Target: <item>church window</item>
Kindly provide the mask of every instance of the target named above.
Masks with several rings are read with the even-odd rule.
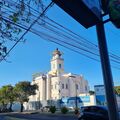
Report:
[[[61,68],[61,64],[59,64],[59,68]]]
[[[85,86],[85,90],[87,91],[87,86]]]
[[[78,89],[78,84],[76,84],[76,89]]]
[[[64,84],[62,84],[62,89],[64,89]]]
[[[68,84],[66,84],[66,89],[68,89]]]

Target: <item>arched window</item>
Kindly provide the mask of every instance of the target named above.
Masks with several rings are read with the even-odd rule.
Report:
[[[68,84],[66,84],[66,89],[68,89]]]
[[[62,89],[64,89],[64,84],[62,84]]]
[[[76,84],[76,89],[80,89],[78,87],[78,84]]]
[[[61,64],[59,64],[59,68],[61,68]]]

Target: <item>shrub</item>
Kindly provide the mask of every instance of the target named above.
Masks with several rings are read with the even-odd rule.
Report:
[[[51,106],[50,108],[50,112],[53,113],[57,112],[56,111],[56,107],[55,106]]]
[[[64,107],[62,107],[61,110],[62,113],[65,114],[68,112],[68,108]]]

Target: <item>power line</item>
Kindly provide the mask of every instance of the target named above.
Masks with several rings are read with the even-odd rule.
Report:
[[[74,45],[70,45],[75,47],[77,46]],[[21,28],[25,29],[27,27],[22,28],[24,27]],[[81,49],[80,47],[77,48]],[[83,49],[85,52],[86,50]],[[20,25],[19,27],[21,27]],[[55,30],[54,32],[56,32]],[[115,62],[117,62],[116,60]],[[50,28],[50,30],[51,30],[51,29]],[[89,52],[89,51],[88,50],[88,52]],[[94,53],[93,52],[93,54],[94,54]],[[95,55],[96,55],[96,54],[95,53]],[[98,56],[98,55],[97,54],[97,56]],[[114,60],[113,59],[113,61],[114,61]],[[119,63],[119,62],[118,61],[118,63]]]
[[[45,33],[38,31],[37,31],[33,29],[30,30],[30,31],[35,34],[39,36],[44,39],[47,39],[49,41],[57,44],[69,49],[73,51],[83,55],[87,57],[88,58],[92,59],[96,61],[100,61],[99,60],[95,58],[85,54],[84,53],[77,50],[74,49],[76,48],[72,48],[68,46],[65,45],[71,45],[65,42],[55,38],[52,36],[50,36]],[[26,29],[26,25],[25,27],[22,26],[23,29]],[[119,68],[118,66],[117,69]],[[19,25],[19,27],[20,27],[20,26]],[[56,40],[57,40],[57,41],[56,42]],[[60,44],[60,42],[61,42],[61,43]],[[75,47],[75,46],[74,45],[74,47]],[[113,66],[113,65],[112,64],[112,66]],[[114,66],[114,68],[115,68],[115,67]]]
[[[57,25],[59,25],[61,27],[64,28],[65,30],[70,32],[70,34],[68,33],[70,36],[74,37],[74,36],[72,36],[72,34],[76,35],[78,37],[75,38],[80,37],[81,38],[82,37],[76,34],[77,34],[66,28],[63,26],[57,23]],[[88,43],[88,44],[94,45],[94,49],[98,50],[97,45],[94,44],[88,41],[88,42],[86,42],[86,39],[83,40],[86,42],[86,44]],[[119,61],[116,61],[118,57],[112,54],[112,58],[116,58],[116,60],[112,59],[112,61],[116,62],[116,63],[119,63]],[[76,47],[76,45],[71,45],[72,44],[66,43],[67,42],[61,41],[74,47]],[[54,33],[55,31],[49,27],[48,26],[46,28],[54,32]],[[51,24],[48,23],[48,22],[45,22],[53,27],[56,27],[56,26],[54,26]],[[66,38],[70,38],[70,37],[68,37],[69,36],[63,35],[64,37],[66,37]],[[77,46],[78,49],[81,49],[80,46]],[[75,41],[75,39],[71,39],[71,40],[74,40],[75,42],[78,43],[77,41]],[[48,18],[49,20],[53,22],[53,20],[50,19]],[[58,35],[60,35],[61,33],[59,33],[57,32]],[[60,29],[57,27],[57,29],[62,30],[62,29]],[[83,51],[87,51],[83,49]],[[56,24],[56,22],[54,21],[55,24]],[[85,46],[88,47],[88,46]],[[73,33],[71,34],[71,33]],[[79,42],[81,44],[81,43]],[[93,46],[92,47],[93,48]],[[95,55],[95,54],[93,53]],[[83,38],[82,38],[83,39]],[[89,51],[88,51],[89,52]]]

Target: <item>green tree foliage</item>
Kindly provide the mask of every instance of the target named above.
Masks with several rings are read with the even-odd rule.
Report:
[[[3,111],[8,111],[7,108],[8,103],[9,105],[9,111],[12,111],[12,105],[15,100],[15,95],[13,90],[13,86],[9,85],[5,85],[7,86],[2,86],[4,87],[0,88],[0,103],[2,107],[1,109],[3,109],[1,111],[5,112]]]
[[[68,108],[66,107],[62,107],[61,110],[62,113],[65,114],[68,112]]]
[[[23,109],[23,104],[24,102],[28,102],[29,100],[29,96],[31,95],[35,95],[36,93],[37,88],[38,90],[38,86],[36,84],[32,85],[31,84],[31,83],[27,81],[22,81],[24,82],[20,82],[15,85],[14,90],[16,97],[16,99],[19,103],[20,101],[21,106],[21,110],[20,110],[22,113]]]
[[[33,21],[36,17],[36,16],[40,15],[36,12],[42,12],[44,8],[43,1],[44,0],[16,0],[12,1],[8,0],[1,0],[0,3],[0,39],[1,37],[4,43],[6,40],[17,41],[18,39],[18,35],[22,32],[22,28],[19,26],[17,25],[21,23],[24,25],[27,24],[28,27]]]
[[[56,107],[54,106],[50,106],[50,111],[51,113],[55,113],[56,111]]]
[[[96,93],[94,91],[90,90],[89,93],[90,95],[94,95]]]
[[[115,86],[115,90],[116,94],[120,96],[120,86]]]

